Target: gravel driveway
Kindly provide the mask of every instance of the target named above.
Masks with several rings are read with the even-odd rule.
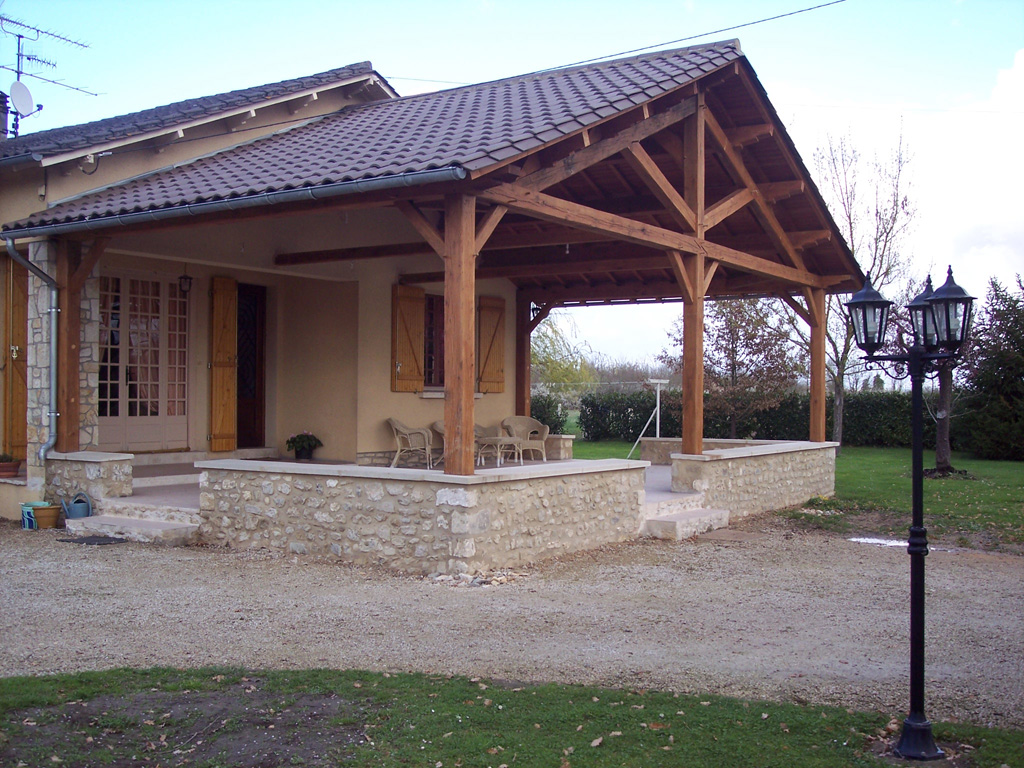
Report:
[[[905,713],[907,700],[909,564],[905,550],[853,543],[833,535],[795,531],[776,518],[761,518],[710,537],[679,543],[645,541],[610,547],[534,567],[497,586],[463,587],[330,563],[205,548],[163,549],[128,543],[100,547],[60,542],[64,531],[25,532],[6,522],[0,528],[0,675],[36,674],[118,667],[234,665],[256,668],[322,667],[430,671],[516,680],[575,682],[810,702]],[[928,558],[928,715],[1024,729],[1024,557],[969,551],[933,551]]]

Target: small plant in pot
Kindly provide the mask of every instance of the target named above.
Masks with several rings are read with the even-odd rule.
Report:
[[[0,453],[0,477],[16,477],[19,471],[21,462],[8,453]]]
[[[294,451],[296,460],[311,460],[315,449],[323,445],[322,441],[315,435],[308,431],[304,431],[293,435],[288,438],[286,442],[286,449],[290,451]]]

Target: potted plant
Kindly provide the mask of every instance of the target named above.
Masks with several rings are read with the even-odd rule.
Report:
[[[0,453],[0,477],[8,478],[17,476],[19,471],[21,462],[8,453]]]
[[[323,445],[322,441],[315,435],[308,431],[304,431],[293,435],[288,438],[286,442],[286,449],[290,451],[294,451],[296,460],[311,460],[315,449]]]

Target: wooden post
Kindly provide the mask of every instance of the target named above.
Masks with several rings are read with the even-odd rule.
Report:
[[[57,376],[58,402],[50,405],[59,413],[55,449],[59,452],[79,451],[80,388],[81,286],[73,284],[72,278],[80,262],[81,248],[79,243],[60,239],[56,244],[56,277],[58,288],[58,370],[50,373]]]
[[[516,314],[515,385],[515,415],[530,416],[531,384],[531,334],[530,315],[531,303],[520,290],[517,294],[516,305]]]
[[[703,354],[705,275],[705,261],[703,253],[684,255],[682,267],[691,290],[684,306],[682,393],[682,453],[701,456],[703,449]],[[684,199],[695,215],[694,233],[700,243],[705,238],[705,124],[706,108],[705,97],[702,91],[696,95],[696,113],[684,122]]]
[[[468,195],[446,195],[445,200],[444,245],[445,276],[444,287],[445,373],[445,431],[446,437],[445,474],[473,475],[475,352],[475,255],[476,227],[475,220],[476,198]]]
[[[690,285],[696,287],[692,298],[684,303],[683,324],[682,416],[682,453],[701,456],[703,449],[703,373],[704,295],[696,286],[704,286],[704,256],[699,254],[693,255],[683,255],[683,263]]]
[[[811,442],[824,442],[826,437],[826,312],[824,291],[820,289],[811,289],[807,295],[809,313],[811,318],[810,329],[810,415],[809,438]]]

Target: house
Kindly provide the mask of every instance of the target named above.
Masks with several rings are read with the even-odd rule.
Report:
[[[703,456],[702,360],[704,298],[744,295],[780,295],[810,324],[811,338],[811,444],[824,444],[824,296],[861,287],[861,273],[736,40],[400,98],[366,63],[307,78],[16,139],[0,146],[2,234],[8,246],[8,345],[27,351],[5,367],[4,443],[17,450],[23,410],[28,488],[65,492],[88,476],[122,484],[135,454],[184,450],[206,452],[200,535],[239,545],[255,531],[276,546],[382,558],[395,551],[399,568],[474,569],[636,534],[644,465],[637,462],[476,471],[473,454],[473,425],[529,412],[529,336],[555,306],[678,300],[684,302],[684,455]],[[443,470],[375,467],[395,449],[388,416],[416,426],[445,421]],[[312,467],[261,461],[244,449],[282,451],[288,435],[311,428],[325,442],[317,457],[348,464]],[[283,508],[328,518],[317,525],[281,522]],[[495,510],[513,496],[523,505],[519,524]],[[560,519],[551,495],[577,506]],[[18,388],[24,365],[24,407]]]

